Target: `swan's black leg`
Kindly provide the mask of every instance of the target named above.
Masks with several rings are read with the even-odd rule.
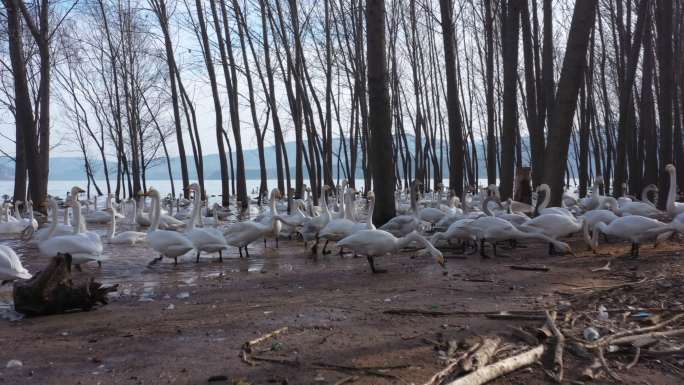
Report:
[[[246,257],[249,258],[250,258],[250,256],[248,250],[248,246],[245,246],[244,249],[245,249]]]
[[[174,257],[174,266],[177,266],[178,262],[177,261],[177,257]]]
[[[331,251],[327,251],[327,247],[329,243],[329,239],[328,241],[327,239],[324,245],[322,253],[325,255],[325,254],[329,254],[330,252]]]
[[[376,274],[381,273],[385,273],[386,271],[387,270],[377,269],[375,266],[374,261],[374,257],[370,256],[367,256],[367,259],[370,265],[372,272],[372,273]]]
[[[82,272],[82,268],[81,268],[80,264],[76,264],[75,267],[77,271]]]
[[[341,247],[339,249],[338,255],[340,256],[344,256],[344,249],[345,248]]]
[[[275,237],[276,249],[279,248],[279,241],[278,236]]]
[[[548,254],[552,256],[555,255],[555,248],[553,244],[551,243],[549,243],[548,252]]]
[[[102,266],[102,262],[101,261],[97,261],[98,267],[101,268]]]
[[[267,241],[265,237],[263,240],[264,243],[264,247],[267,247]]]
[[[242,249],[242,247],[237,248],[239,249],[239,252],[240,258],[243,258]]]
[[[315,255],[317,254],[318,248],[319,239],[320,238],[316,237],[316,240],[314,244],[311,249],[312,254]]]
[[[223,263],[221,262],[223,262],[222,251],[223,250],[219,250],[219,262]]]
[[[2,280],[4,281],[0,282],[0,286],[2,286],[11,282],[8,280]]]
[[[480,241],[480,256],[484,258],[488,258],[490,257],[486,254],[485,245],[485,241],[486,240],[482,239]]]

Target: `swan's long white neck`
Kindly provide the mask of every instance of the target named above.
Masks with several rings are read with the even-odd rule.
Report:
[[[656,205],[649,199],[649,198],[648,194],[652,191],[657,191],[656,187],[652,185],[647,185],[642,191],[641,198],[643,202],[650,204],[654,206]]]
[[[544,191],[544,199],[541,204],[538,208],[538,212],[546,208],[550,202],[551,196],[551,191],[549,186],[545,184],[543,184],[539,186],[540,191]]]
[[[152,192],[152,220],[151,225],[149,230],[150,232],[158,230],[160,218],[161,211],[160,204],[160,200],[158,192]]]
[[[194,193],[193,202],[193,208],[191,214],[190,220],[187,229],[188,231],[193,230],[195,227],[195,222],[200,220],[200,208],[201,204],[200,195],[199,191],[193,189]]]
[[[410,194],[410,202],[411,210],[414,215],[416,215],[418,211],[417,204],[417,199],[418,187],[416,183],[413,183],[415,184],[411,187]]]
[[[433,254],[438,254],[439,252],[429,241],[419,234],[414,231],[403,237],[399,238],[397,242],[397,250],[399,250],[410,244],[412,242],[416,242],[422,245],[426,248]]]
[[[51,211],[51,222],[49,230],[46,239],[48,239],[52,237],[57,229],[58,215],[57,211],[58,211],[57,203],[53,200],[51,199],[49,202],[49,207]],[[65,210],[68,214],[68,210],[65,209]]]
[[[271,192],[270,197],[269,207],[271,211],[272,216],[277,214],[276,197],[276,191],[275,189]]]
[[[667,201],[667,207],[666,207],[668,211],[673,212],[675,207],[675,204],[677,188],[675,170],[668,168],[669,177],[670,177],[669,183],[669,187]]]
[[[111,211],[111,223],[109,237],[112,238],[116,233],[116,210],[112,204],[111,202],[113,197],[114,196],[110,195],[107,198],[106,205]]]
[[[76,196],[72,203],[72,209],[74,213],[74,219],[75,223],[74,230],[74,234],[85,232],[85,224],[82,219],[81,205]]]
[[[375,198],[371,196],[369,204],[368,217],[366,222],[367,224],[367,228],[370,229],[375,229],[375,227],[373,223],[373,216],[375,204]]]

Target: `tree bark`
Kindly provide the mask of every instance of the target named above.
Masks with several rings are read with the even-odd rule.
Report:
[[[372,174],[374,189],[377,198],[373,221],[379,227],[395,216],[394,189],[395,185],[394,164],[392,154],[391,114],[390,107],[386,53],[385,22],[385,0],[368,0],[366,8],[367,16],[366,20],[367,34],[367,53],[369,112],[368,119],[373,172]]]
[[[543,179],[551,188],[551,204],[560,206],[562,199],[564,180],[570,137],[572,133],[572,124],[577,104],[578,92],[582,83],[587,63],[586,57],[589,40],[594,23],[597,10],[597,2],[593,0],[577,0],[572,20],[564,59],[551,121],[549,126],[548,143],[546,149]]]
[[[463,191],[463,146],[462,125],[459,104],[459,96],[458,94],[455,43],[455,34],[452,16],[453,8],[453,4],[451,0],[440,0],[441,21],[443,36],[447,90],[447,108],[449,127],[449,141],[451,158],[449,164],[449,181],[450,189],[455,192],[456,196],[461,196]]]

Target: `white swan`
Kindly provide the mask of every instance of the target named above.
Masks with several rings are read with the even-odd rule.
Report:
[[[292,214],[288,215],[281,215],[285,220],[282,227],[281,234],[292,236],[296,233],[301,231],[301,228],[305,221],[309,219],[309,218],[302,209],[306,210],[304,201],[300,199],[295,199],[293,202]]]
[[[531,219],[526,214],[510,212],[512,206],[510,203],[506,206],[502,205],[498,198],[494,195],[486,198],[482,205],[482,208],[485,214],[489,216],[494,216],[498,218],[503,219],[513,224],[516,228],[529,221]],[[489,208],[489,202],[494,201],[499,207],[501,209],[508,206],[508,211],[504,211],[500,210],[494,213],[491,212]],[[508,201],[511,201],[510,197]]]
[[[659,190],[657,186],[653,184],[649,184],[643,188],[641,195],[641,201],[650,204],[650,205],[655,207],[656,206],[654,202],[650,200],[649,195],[649,193],[654,192],[654,195],[657,199],[657,195],[659,191]]]
[[[194,246],[191,240],[183,234],[174,231],[166,230],[160,230],[159,226],[161,210],[160,203],[160,195],[158,191],[151,187],[146,195],[152,197],[152,220],[150,228],[147,233],[147,239],[151,247],[161,255],[152,262],[160,261],[163,257],[174,258],[174,264],[177,264],[177,258],[193,250]]]
[[[197,251],[196,262],[199,262],[200,254],[202,251],[210,253],[219,252],[219,261],[223,262],[222,251],[227,248],[228,244],[222,232],[215,228],[196,228],[194,223],[200,221],[201,195],[201,189],[198,183],[194,183],[188,187],[194,194],[194,199],[193,210],[185,232],[185,234],[191,241]]]
[[[672,226],[654,219],[636,215],[621,217],[614,220],[609,224],[601,222],[595,224],[592,239],[594,249],[598,248],[598,234],[602,233],[623,239],[630,240],[632,244],[630,255],[635,257],[639,256],[639,248],[641,243],[647,240],[657,238],[658,235],[672,231]]]
[[[5,204],[5,222],[0,222],[0,234],[20,234],[26,230],[33,225],[33,213],[31,209],[30,213],[30,221],[24,220],[22,217],[21,219],[15,218],[9,214],[9,204]],[[38,227],[36,222],[36,226],[34,229]],[[19,200],[18,203],[22,203]]]
[[[48,200],[48,206],[50,211],[51,221],[48,227],[41,228],[32,235],[31,243],[39,243],[52,237],[57,236],[70,235],[74,233],[77,228],[74,226],[68,223],[68,207],[65,207],[64,211],[67,224],[61,223],[63,224],[58,223],[58,209],[57,202],[53,199]]]
[[[80,270],[80,265],[92,261],[96,261],[99,265],[108,258],[102,255],[103,250],[103,246],[99,236],[91,232],[82,232],[85,225],[81,216],[81,207],[78,201],[78,196],[73,196],[71,203],[77,225],[74,234],[52,237],[39,243],[39,249],[42,255],[50,257],[54,257],[59,253],[67,253],[71,255],[73,264]]]
[[[584,219],[582,218],[578,220],[572,216],[554,213],[549,214],[544,214],[532,219],[520,226],[520,230],[525,232],[543,234],[554,240],[578,232],[582,229]],[[551,242],[549,244],[549,253],[554,254],[555,248],[555,244]]]
[[[19,258],[12,248],[4,245],[0,245],[0,285],[19,279],[29,279],[33,276],[23,266]]]
[[[365,255],[367,258],[373,273],[379,273],[384,271],[375,268],[374,258],[399,252],[403,248],[413,242],[419,243],[428,250],[431,255],[436,258],[437,262],[443,267],[445,266],[444,258],[441,252],[432,246],[432,244],[423,237],[414,231],[403,237],[398,238],[389,232],[382,230],[376,229],[374,230],[363,230],[344,238],[338,242],[338,246],[345,247],[351,250],[358,255]]]
[[[227,244],[234,247],[238,247],[241,258],[242,256],[242,249],[244,248],[247,257],[249,257],[248,245],[260,239],[273,236],[274,232],[274,227],[273,223],[263,223],[255,221],[246,221],[233,224],[227,228],[224,232],[225,239]],[[271,221],[278,222],[282,220],[280,216],[274,216]]]
[[[33,202],[29,199],[26,203],[25,210],[28,214],[28,218],[20,218],[19,221],[23,222],[26,227],[30,227],[31,228],[35,231],[38,227],[38,223],[34,216],[33,206]]]
[[[546,184],[540,184],[537,188],[537,193],[542,192],[544,193],[544,198],[541,204],[538,206],[537,211],[539,215],[550,214],[558,214],[573,217],[573,215],[567,208],[557,207],[547,207],[550,202],[551,196],[551,191],[550,187]]]
[[[656,207],[649,203],[637,201],[625,201],[624,199],[621,205],[619,201],[612,197],[605,197],[605,202],[608,202],[609,206],[612,211],[620,216],[636,215],[648,217],[658,217],[666,213],[657,209]]]
[[[619,218],[613,211],[604,209],[596,209],[588,211],[582,215],[583,221],[583,237],[585,241],[590,248],[595,249],[590,234],[594,227],[597,223],[602,222],[608,224],[612,223],[615,219]]]
[[[94,196],[94,208],[92,212],[89,212],[84,216],[86,223],[101,224],[106,224],[110,222],[112,215],[109,210],[111,207],[111,201],[114,194],[108,194],[107,198],[107,202],[105,210],[98,210],[98,196]],[[121,218],[122,216],[120,214],[115,216]]]
[[[676,169],[673,164],[667,164],[666,169],[669,175],[669,188],[668,192],[666,209],[669,214],[675,216],[679,214],[684,213],[684,203],[676,202],[677,192]]]
[[[366,223],[359,223],[352,220],[349,217],[351,213],[347,212],[344,218],[332,219],[319,233],[319,238],[326,240],[326,246],[329,241],[338,241],[361,230],[376,229],[372,222],[372,218],[374,210],[375,200],[374,194],[372,191],[368,193],[368,198],[370,203],[368,217]],[[348,191],[345,195],[344,199],[347,200],[344,207],[352,207],[351,201],[353,198],[353,191]]]
[[[108,242],[112,244],[124,244],[132,246],[140,242],[144,242],[147,238],[147,233],[135,231],[124,231],[117,234],[116,231],[116,225],[117,211],[115,207],[110,203],[113,198],[113,194],[108,196],[108,211],[110,211],[110,229],[107,238]]]
[[[471,222],[468,226],[480,242],[480,253],[483,258],[487,256],[484,249],[485,242],[489,242],[493,247],[496,256],[496,242],[501,241],[527,239],[536,239],[546,241],[555,249],[556,248],[562,253],[568,252],[573,253],[569,245],[563,242],[557,241],[555,238],[541,232],[526,232],[519,230],[511,223],[501,218],[486,216]],[[557,214],[548,214],[552,216]]]
[[[312,253],[317,254],[318,236],[321,229],[325,227],[331,219],[331,213],[328,208],[325,192],[330,188],[324,184],[321,188],[321,205],[323,211],[321,215],[309,217],[302,225],[301,233],[304,241],[316,240],[316,242],[312,248]]]
[[[273,188],[270,194],[269,207],[269,211],[261,214],[254,221],[264,224],[270,224],[272,227],[272,232],[271,236],[275,239],[276,249],[278,246],[278,240],[280,233],[282,229],[282,225],[281,221],[274,221],[274,217],[278,216],[277,203],[278,199],[282,196],[278,188]],[[264,246],[266,246],[266,237],[264,237]]]
[[[457,220],[450,224],[448,228],[445,232],[436,232],[432,237],[430,242],[434,245],[443,240],[449,242],[449,243],[454,240],[463,241],[477,241],[475,236],[468,226],[476,219],[466,218],[463,219]]]
[[[411,214],[402,215],[396,216],[383,225],[378,228],[380,229],[389,232],[396,236],[404,236],[412,232],[428,226],[428,223],[418,218],[417,199],[417,195],[419,182],[414,182],[411,187],[411,192],[410,196],[411,202]]]

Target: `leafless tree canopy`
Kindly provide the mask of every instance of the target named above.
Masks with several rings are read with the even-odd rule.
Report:
[[[504,199],[513,195],[516,169],[530,166],[534,185],[549,183],[557,204],[565,187],[577,186],[583,196],[596,176],[603,175],[607,191],[616,196],[639,191],[647,184],[659,182],[661,195],[667,193],[664,165],[678,164],[678,183],[684,186],[684,60],[684,1],[678,0],[508,0],[486,1],[460,0],[287,0],[94,0],[3,0],[0,15],[0,149],[15,169],[15,199],[45,202],[50,156],[59,137],[70,138],[59,143],[59,150],[79,152],[88,183],[95,192],[131,196],[147,187],[147,173],[155,164],[165,166],[170,180],[181,179],[173,194],[184,192],[195,175],[204,186],[207,142],[218,151],[223,205],[233,193],[243,208],[249,203],[244,150],[255,147],[259,157],[259,199],[267,190],[269,177],[277,178],[277,188],[299,197],[308,185],[314,192],[347,178],[353,188],[362,177],[365,190],[373,189],[388,195],[418,179],[430,190],[449,178],[449,188],[459,195],[483,178],[499,185]],[[380,221],[394,211],[378,207]],[[273,145],[274,165],[268,153]]]

